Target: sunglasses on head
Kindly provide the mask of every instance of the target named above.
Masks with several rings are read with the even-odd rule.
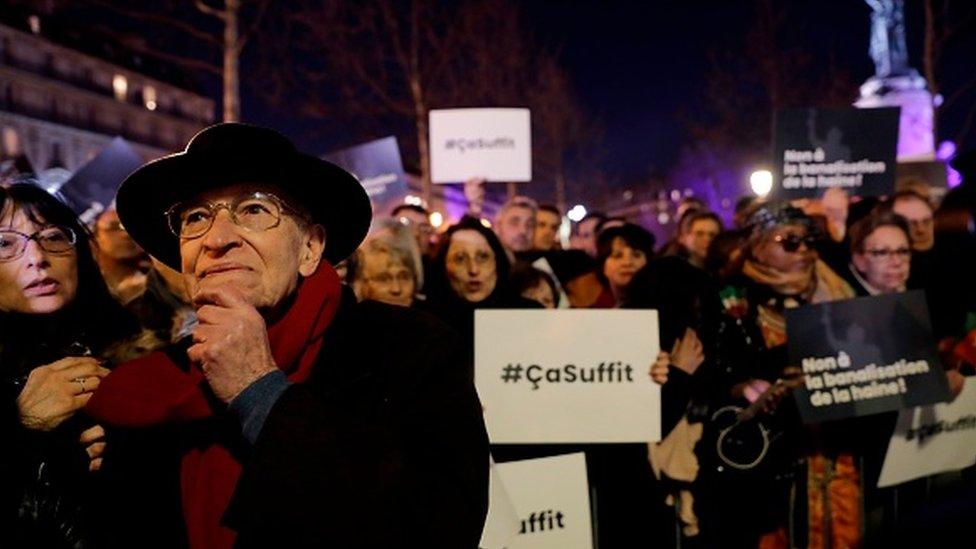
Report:
[[[786,235],[775,235],[774,240],[781,245],[784,251],[792,253],[798,251],[801,245],[805,245],[807,249],[813,249],[817,239],[814,235],[806,235],[788,234]]]

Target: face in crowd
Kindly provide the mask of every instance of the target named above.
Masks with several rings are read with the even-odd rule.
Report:
[[[558,230],[561,223],[561,219],[558,213],[545,209],[539,209],[536,216],[536,224],[534,238],[534,249],[545,251],[551,250],[556,248]]]
[[[112,208],[102,213],[98,218],[95,225],[94,238],[100,254],[112,259],[122,261],[136,259],[145,256],[143,250],[135,243],[122,226],[119,220],[117,212]]]
[[[604,262],[603,273],[613,289],[619,290],[627,287],[637,272],[647,264],[648,259],[644,251],[631,247],[624,238],[617,237],[612,241],[610,254]]]
[[[679,242],[687,251],[693,264],[699,266],[703,266],[712,240],[721,232],[721,227],[718,222],[710,218],[703,218],[693,221],[688,229],[678,237]]]
[[[911,249],[908,236],[901,228],[891,225],[883,225],[874,229],[864,240],[863,249],[852,254],[852,262],[870,286],[884,293],[904,291],[910,272]]]
[[[574,240],[574,248],[582,250],[592,257],[596,257],[597,253],[597,234],[596,229],[602,220],[597,217],[590,217],[580,222],[577,227],[577,234]]]
[[[427,255],[431,248],[431,241],[435,231],[429,220],[428,216],[421,212],[410,208],[402,208],[396,214],[396,218],[410,227],[417,242],[421,255]]]
[[[446,255],[446,273],[451,287],[455,294],[472,303],[477,303],[486,299],[494,290],[497,283],[497,259],[493,250],[484,236],[474,230],[464,229],[453,232]]]
[[[815,240],[803,224],[789,224],[778,226],[765,232],[754,247],[752,251],[753,258],[758,262],[781,272],[788,273],[808,272],[812,274],[817,255],[813,245]]]
[[[536,226],[536,213],[534,209],[516,204],[509,207],[499,215],[495,225],[495,232],[505,249],[511,252],[525,252],[532,249]]]
[[[78,259],[75,247],[76,239],[81,237],[70,228],[52,225],[39,216],[19,207],[12,200],[7,200],[0,215],[0,310],[6,313],[43,314],[56,312],[73,301],[78,290]]]
[[[531,287],[524,289],[521,293],[521,297],[535,301],[547,309],[554,309],[557,301],[552,288],[548,283],[543,280],[539,280],[537,284]]]
[[[920,197],[909,197],[897,197],[892,206],[893,211],[905,218],[908,222],[911,233],[911,243],[913,251],[922,252],[931,250],[934,245],[934,228],[933,211],[929,203]]]
[[[300,277],[310,277],[317,269],[325,243],[325,234],[321,226],[310,224],[278,196],[272,187],[240,184],[206,192],[193,201],[181,204],[173,214],[185,230],[180,239],[182,267],[188,293],[192,297],[203,289],[232,285],[241,292],[246,302],[263,312],[274,309],[296,290]]]
[[[361,281],[360,288],[360,297],[395,305],[406,306],[412,305],[416,289],[416,283],[414,274],[404,260],[388,250],[374,250],[367,248],[359,256],[360,263],[358,277]]]

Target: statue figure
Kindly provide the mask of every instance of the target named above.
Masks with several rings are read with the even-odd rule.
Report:
[[[871,36],[869,53],[875,63],[875,77],[882,79],[894,76],[906,76],[914,73],[908,64],[908,56],[905,38],[904,5],[904,0],[864,0],[872,10],[871,21]]]

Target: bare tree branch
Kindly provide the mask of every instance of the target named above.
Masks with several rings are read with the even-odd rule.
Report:
[[[126,8],[116,4],[99,0],[86,0],[87,3],[107,9],[111,10],[127,17],[138,20],[166,25],[185,33],[190,36],[208,44],[215,45],[220,45],[220,40],[216,38],[213,34],[203,31],[179,19],[165,15],[159,12],[148,12]]]
[[[264,18],[268,8],[271,3],[271,0],[261,0],[257,13],[251,25],[241,36],[236,46],[236,50],[239,56],[248,41],[253,37]]]
[[[202,0],[195,0],[194,5],[199,11],[205,14],[210,15],[219,19],[226,22],[227,15],[224,11],[212,7],[208,5]]]

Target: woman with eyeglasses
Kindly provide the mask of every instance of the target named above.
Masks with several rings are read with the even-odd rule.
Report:
[[[442,236],[426,279],[425,285],[427,300],[422,308],[430,311],[457,330],[473,351],[474,323],[474,310],[479,309],[508,308],[541,308],[537,303],[516,294],[509,284],[510,263],[501,242],[491,229],[485,227],[479,220],[464,216],[458,223],[448,228]]]
[[[758,408],[763,425],[779,435],[758,467],[744,472],[728,464],[716,449],[715,424],[706,427],[706,443],[699,446],[702,468],[697,482],[702,492],[697,502],[707,546],[740,547],[787,547],[791,541],[806,547],[806,517],[799,517],[806,506],[806,468],[797,465],[804,454],[803,445],[811,439],[799,421],[793,401],[784,398],[803,381],[798,368],[789,365],[787,358],[785,310],[805,305],[854,297],[852,288],[820,259],[815,249],[817,238],[811,218],[798,209],[784,204],[767,204],[756,209],[748,221],[749,238],[731,259],[730,274],[720,285],[721,311],[703,338],[712,360],[707,376],[709,410],[706,417],[728,405]],[[830,473],[845,480],[856,481],[845,461],[839,469],[829,463]],[[850,516],[838,510],[837,516],[842,520]],[[839,531],[852,525],[835,524]],[[822,467],[822,460],[811,467]]]
[[[851,252],[851,263],[849,267],[853,280],[852,286],[859,296],[877,295],[905,291],[907,282],[909,278],[912,255],[911,240],[908,223],[899,215],[889,210],[878,210],[859,220],[850,227]]]
[[[138,323],[110,296],[89,248],[89,234],[70,210],[42,189],[30,184],[17,184],[0,190],[0,376],[2,387],[4,451],[0,455],[0,545],[15,547],[89,547],[91,533],[86,526],[85,502],[92,494],[93,472],[100,468],[104,431],[79,414],[107,372],[105,361],[124,360],[142,352],[133,338],[138,334]]]

